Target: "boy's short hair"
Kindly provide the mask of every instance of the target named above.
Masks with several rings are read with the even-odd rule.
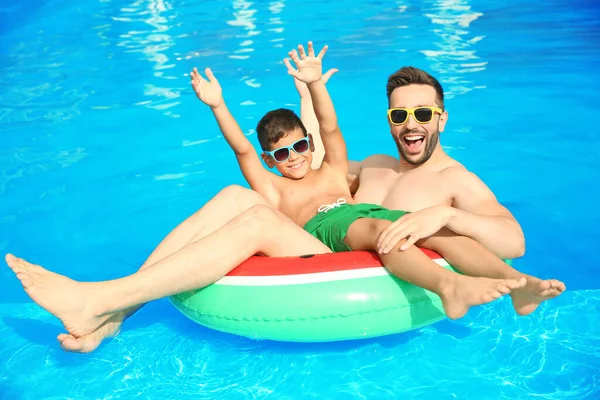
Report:
[[[259,142],[263,151],[267,151],[271,150],[271,145],[287,135],[297,128],[301,129],[305,136],[307,135],[307,131],[300,118],[291,110],[283,108],[270,111],[263,116],[257,125],[256,129]]]

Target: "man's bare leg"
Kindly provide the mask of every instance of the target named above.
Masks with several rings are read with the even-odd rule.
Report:
[[[404,251],[400,251],[400,246],[405,242],[403,241],[394,246],[393,250],[386,254],[379,255],[388,270],[401,279],[440,295],[446,315],[452,319],[460,318],[466,314],[470,307],[491,302],[525,284],[524,280],[479,278],[464,276],[440,267],[421,251],[413,246]],[[392,222],[377,219],[363,218],[356,221],[350,226],[345,241],[353,250],[377,250],[377,236]]]
[[[191,242],[194,237],[198,239],[208,235],[219,229],[234,218],[250,208],[259,204],[268,205],[267,201],[256,192],[237,185],[232,185],[223,189],[196,212],[181,223],[167,235],[150,255],[140,269],[157,262],[182,248]]]
[[[266,200],[256,192],[237,185],[232,185],[223,189],[200,209],[181,223],[166,236],[139,269],[141,270],[165,258],[194,241],[204,237],[220,228],[234,218],[253,206],[260,204],[267,204]],[[65,333],[58,335],[57,339],[64,350],[78,352],[88,352],[94,350],[105,338],[114,336],[118,333],[123,322],[140,309],[144,305],[139,305],[116,313],[112,316],[98,329],[90,334],[77,337]]]
[[[236,185],[226,187],[220,192],[203,207],[179,225],[165,237],[140,268],[143,269],[181,249],[185,246],[213,232],[248,208],[258,204],[267,204],[266,200],[256,192]],[[90,351],[96,348],[104,338],[116,335],[124,321],[140,309],[143,304],[128,309],[120,311],[110,318],[105,325],[90,334],[77,338],[70,334],[60,334],[57,338],[62,348],[68,351]],[[317,142],[317,153],[323,149],[310,96],[302,98],[301,86],[298,91],[301,96],[301,114],[307,115],[307,126],[311,127],[314,140]],[[323,76],[325,81],[338,70],[332,69]],[[320,165],[323,155],[313,157]],[[305,89],[307,85],[298,81]]]
[[[543,280],[520,272],[513,268],[477,242],[464,236],[459,236],[447,229],[442,229],[437,234],[417,242],[418,246],[430,249],[443,255],[448,262],[465,275],[481,277],[511,279],[519,279],[524,278],[526,282],[525,286],[514,290],[510,293],[515,311],[520,315],[527,315],[534,311],[541,302],[555,297],[561,294],[566,288],[564,283],[555,279]]]
[[[153,300],[196,288],[204,287],[217,280],[252,255],[260,252],[269,256],[293,256],[331,252],[327,247],[275,210],[261,205],[251,208],[228,223],[224,227],[157,262],[127,277],[105,282],[78,282],[7,254],[6,261],[21,282],[25,290],[34,301],[48,311],[59,318],[69,333],[75,337],[80,337],[96,330],[116,312]]]

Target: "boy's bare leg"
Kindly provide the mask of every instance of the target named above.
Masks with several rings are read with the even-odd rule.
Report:
[[[193,289],[203,287],[217,280],[252,255],[260,252],[270,256],[292,256],[331,252],[328,248],[280,213],[268,207],[259,205],[251,208],[228,223],[222,228],[148,267],[124,278],[102,282],[78,282],[51,272],[10,255],[6,257],[7,263],[18,277],[29,296],[38,304],[59,318],[71,335],[78,337],[86,335],[96,330],[116,312],[149,301]],[[236,246],[239,251],[232,252]],[[272,226],[278,227],[275,231]]]
[[[418,246],[430,249],[439,253],[453,266],[464,274],[471,276],[483,276],[491,278],[518,279],[525,278],[526,284],[521,288],[515,289],[510,293],[515,311],[521,315],[527,315],[534,311],[541,302],[560,295],[566,288],[563,282],[554,279],[544,280],[519,272],[507,264],[479,243],[467,237],[459,236],[447,229],[443,229],[436,234],[430,237],[417,242]]]
[[[166,236],[139,269],[141,270],[161,260],[186,246],[186,245],[215,231],[246,210],[258,204],[267,204],[266,200],[256,192],[238,185],[231,185],[222,190],[199,210],[182,222]],[[62,348],[67,351],[84,352],[92,351],[101,343],[104,338],[111,337],[118,333],[123,322],[141,308],[144,304],[120,311],[111,317],[94,332],[77,338],[70,334],[60,334],[57,338]]]
[[[388,253],[379,255],[385,265],[396,277],[433,292],[440,296],[447,316],[452,319],[456,319],[465,315],[471,306],[488,303],[500,297],[525,284],[525,280],[513,279],[501,279],[479,278],[464,276],[440,267],[416,247],[412,246],[407,250],[403,251],[398,250],[405,241],[401,241]],[[376,250],[379,233],[391,223],[389,221],[367,218],[356,220],[350,227],[345,242],[354,250]]]

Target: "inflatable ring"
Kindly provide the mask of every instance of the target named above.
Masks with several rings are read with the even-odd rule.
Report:
[[[215,283],[202,289],[181,293],[170,298],[175,307],[192,320],[202,325],[216,330],[258,339],[299,342],[322,342],[374,337],[413,330],[436,322],[446,318],[440,298],[431,292],[398,279],[389,273],[375,253],[363,251],[354,251],[330,254],[280,258],[259,256],[253,256]],[[435,252],[422,250],[439,265],[450,270],[455,270]]]

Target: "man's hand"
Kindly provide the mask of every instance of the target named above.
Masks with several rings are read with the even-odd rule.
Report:
[[[407,240],[399,249],[404,251],[421,239],[426,238],[434,234],[447,225],[452,217],[454,211],[452,207],[444,205],[437,205],[412,213],[406,214],[386,228],[378,237],[377,246],[379,253],[386,254],[402,239],[407,238]]]
[[[208,81],[201,76],[196,68],[195,68],[190,74],[191,80],[191,84],[198,98],[204,103],[214,109],[218,107],[223,103],[222,90],[219,83],[209,68],[205,68],[205,73],[208,79]]]
[[[308,41],[308,55],[306,54],[302,45],[298,45],[298,52],[295,50],[289,52],[288,54],[292,60],[296,64],[297,70],[293,67],[288,58],[284,59],[284,63],[288,69],[288,73],[302,82],[308,84],[322,80],[322,59],[327,50],[327,46],[324,46],[320,53],[315,57],[312,41]]]

